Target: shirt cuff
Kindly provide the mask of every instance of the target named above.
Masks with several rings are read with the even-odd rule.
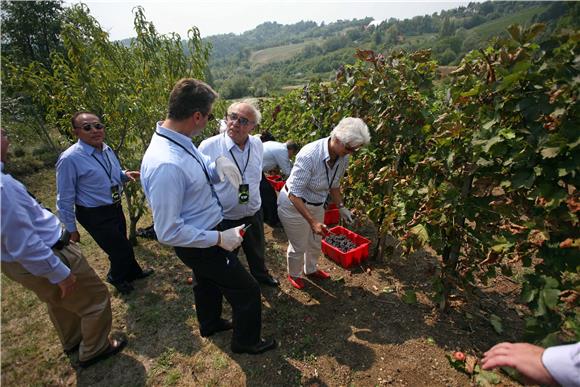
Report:
[[[213,232],[215,233],[214,237],[215,241],[212,246],[215,245],[217,245],[219,238],[219,234],[220,232],[218,231]]]
[[[72,233],[77,231],[76,223],[64,223],[65,227],[67,231]]]
[[[576,344],[564,345],[547,348],[543,353],[542,358],[542,362],[552,377],[562,386],[580,386],[580,343],[576,343]]]
[[[65,264],[61,262],[59,258],[57,257],[59,263],[55,270],[45,276],[49,281],[52,284],[57,284],[59,283],[65,279],[70,275],[70,270]]]

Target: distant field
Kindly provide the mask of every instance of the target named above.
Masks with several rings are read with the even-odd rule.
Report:
[[[472,35],[475,34],[484,40],[494,35],[498,35],[498,32],[503,31],[511,24],[530,25],[533,17],[537,14],[539,14],[547,10],[548,6],[536,6],[524,11],[519,12],[513,15],[505,16],[496,20],[485,23],[472,29],[468,30],[468,34]]]
[[[299,54],[305,46],[311,43],[315,43],[319,44],[324,40],[320,39],[315,39],[313,40],[306,40],[305,42],[274,47],[256,51],[250,56],[250,62],[254,65],[262,65],[287,60]]]

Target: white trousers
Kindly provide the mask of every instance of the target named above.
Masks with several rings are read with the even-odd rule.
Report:
[[[318,259],[321,251],[321,236],[314,234],[309,224],[306,220],[297,210],[288,198],[288,192],[282,188],[278,197],[278,215],[285,231],[289,242],[287,250],[287,267],[289,275],[293,277],[299,277],[316,272]],[[324,215],[324,207],[305,204],[308,210],[316,220],[323,223]]]

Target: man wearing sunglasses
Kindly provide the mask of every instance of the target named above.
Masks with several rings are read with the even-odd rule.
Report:
[[[208,156],[212,161],[224,156],[237,166],[242,178],[242,183],[237,187],[224,183],[216,184],[216,192],[223,207],[224,217],[223,223],[228,227],[236,227],[243,224],[252,226],[246,231],[242,245],[252,275],[260,283],[275,287],[279,285],[279,281],[270,275],[265,264],[265,244],[263,212],[261,208],[260,183],[262,176],[263,148],[262,142],[257,137],[249,135],[259,122],[261,118],[260,112],[252,105],[244,102],[237,102],[229,106],[226,119],[227,131],[205,140],[200,145],[199,150]]]
[[[126,235],[126,222],[121,203],[122,186],[125,182],[139,180],[139,171],[122,171],[119,161],[111,148],[104,143],[105,129],[99,118],[95,114],[88,112],[76,112],[71,119],[72,126],[78,141],[61,154],[56,164],[57,186],[57,205],[59,216],[70,235],[70,240],[76,242],[80,241],[80,235],[77,228],[75,218],[89,233],[97,243],[108,255],[111,266],[106,279],[122,294],[127,294],[134,290],[132,281],[147,277],[153,273],[153,269],[142,269],[135,258],[133,248]]]

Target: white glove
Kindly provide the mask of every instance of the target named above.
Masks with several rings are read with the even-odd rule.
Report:
[[[216,170],[222,182],[227,178],[227,179],[237,190],[242,181],[242,177],[237,167],[234,163],[224,156],[220,156],[215,160],[215,164]]]
[[[224,249],[229,251],[233,251],[241,245],[243,238],[239,232],[246,226],[242,225],[237,227],[228,229],[224,231],[220,232],[220,240],[218,245]]]
[[[346,207],[342,207],[338,209],[341,217],[345,222],[349,224],[353,222],[352,215],[352,214],[349,209],[347,209]]]

